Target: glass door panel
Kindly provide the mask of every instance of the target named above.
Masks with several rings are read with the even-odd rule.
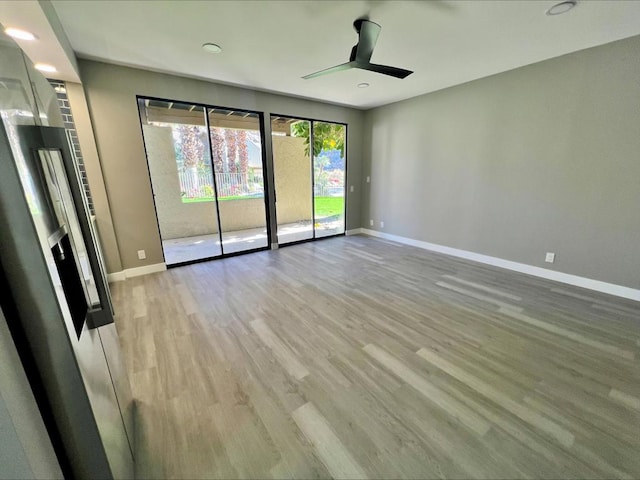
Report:
[[[346,160],[345,156],[346,148],[346,126],[342,124],[314,121],[312,127],[313,147],[313,200],[315,237],[318,238],[345,233],[345,200]]]
[[[207,109],[214,174],[218,199],[219,217],[221,227],[222,247],[224,254],[234,253],[268,247],[268,238],[264,189],[264,180],[262,146],[261,119],[258,114],[249,112],[216,108]]]
[[[271,116],[272,143],[276,197],[277,237],[279,245],[313,238],[312,166],[309,145],[311,122],[294,118]]]
[[[223,253],[220,242],[218,215],[212,163],[204,107],[181,103],[142,98],[138,100],[144,140],[165,261],[167,265],[172,265],[219,256]]]

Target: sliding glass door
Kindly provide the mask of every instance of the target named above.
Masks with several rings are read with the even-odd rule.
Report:
[[[138,105],[158,224],[166,265],[172,266],[244,252],[266,249],[270,243],[267,199],[265,193],[265,163],[262,114],[254,112],[138,96]],[[271,120],[275,190],[275,212],[277,216],[277,241],[280,245],[345,233],[346,128],[344,124],[272,115]]]
[[[313,218],[313,197],[312,182],[313,178],[312,163],[309,149],[310,129],[311,121],[285,117],[272,117],[271,124],[274,171],[274,180],[276,196],[277,240],[280,245],[310,239],[314,237]]]
[[[138,103],[148,164],[165,261],[168,266],[223,256],[244,251],[266,248],[268,244],[267,223],[263,179],[263,160],[261,118],[257,113],[224,109],[157,99],[139,98]]]
[[[264,182],[261,124],[259,115],[255,113],[215,108],[207,109],[210,132],[210,138],[217,191],[219,215],[223,252],[232,253],[268,247],[268,242]]]
[[[341,124],[313,121],[312,130],[314,150],[313,161],[314,215],[315,237],[318,238],[341,234],[345,233],[345,201],[346,157],[346,126]]]
[[[219,239],[217,209],[211,171],[211,162],[204,108],[187,104],[146,99],[139,99],[144,141],[165,262],[169,265],[220,256],[222,252]]]
[[[346,140],[346,126],[342,124],[271,115],[272,142],[276,199],[277,235],[279,245],[305,240],[343,234],[345,230]]]

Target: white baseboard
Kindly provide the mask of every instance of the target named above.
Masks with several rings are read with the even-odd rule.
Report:
[[[125,271],[119,271],[121,272],[108,273],[107,275],[107,279],[109,283],[117,282],[126,280],[126,276]]]
[[[123,281],[129,278],[140,276],[163,271],[167,269],[165,263],[160,263],[156,264],[148,265],[145,266],[122,270],[123,271],[107,274],[108,282],[112,282]]]
[[[612,295],[633,300],[640,301],[640,290],[552,270],[490,256],[404,237],[368,229],[360,228],[360,233],[392,241],[469,260],[531,275]]]
[[[344,234],[348,236],[361,234],[363,233],[363,229],[361,228],[356,228],[354,229],[346,230]]]

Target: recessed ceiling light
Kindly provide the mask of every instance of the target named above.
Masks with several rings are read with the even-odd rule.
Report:
[[[219,53],[223,50],[222,49],[219,45],[212,43],[204,43],[202,46],[203,49],[209,53]]]
[[[15,28],[6,28],[4,31],[6,34],[14,38],[24,40],[35,40],[37,37],[33,34],[27,31]]]
[[[52,73],[57,72],[57,70],[54,66],[46,64],[39,63],[34,65],[35,68],[40,71],[48,73]]]
[[[546,15],[553,16],[562,14],[567,12],[572,9],[576,6],[577,2],[576,0],[567,0],[554,5],[546,11]]]
[[[366,88],[370,86],[370,84],[365,82],[361,83],[360,83],[356,86],[359,88]]]

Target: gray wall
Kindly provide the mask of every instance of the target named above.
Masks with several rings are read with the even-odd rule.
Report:
[[[355,191],[347,197],[347,229],[360,227],[360,203],[361,157],[363,112],[355,109],[169,75],[86,60],[80,60],[81,77],[87,98],[100,159],[122,268],[126,269],[159,263],[163,260],[137,109],[136,95],[155,97],[265,112],[267,166],[272,166],[269,113],[348,123],[348,183],[355,186]],[[146,249],[147,260],[137,260],[137,250]],[[110,266],[119,263],[111,259],[113,251],[105,248]],[[99,224],[101,214],[95,206]]]
[[[94,208],[96,224],[108,272],[118,272],[122,270],[119,250],[115,234],[109,201],[105,187],[103,174],[89,113],[86,99],[82,85],[75,83],[66,82],[66,88],[69,102],[73,116],[86,172]]]
[[[371,184],[363,183],[362,225],[369,229],[369,220],[374,218],[376,230],[635,288],[640,286],[640,36],[578,52],[366,112],[363,175],[372,175]],[[545,252],[556,252],[556,264],[544,263]]]

